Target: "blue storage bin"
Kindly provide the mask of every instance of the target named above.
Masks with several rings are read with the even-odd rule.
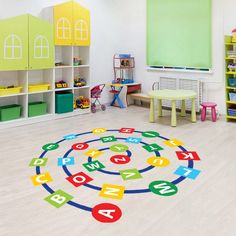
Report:
[[[232,101],[236,102],[236,93],[231,92],[230,91],[229,96],[230,101]]]
[[[228,80],[230,88],[231,87],[235,87],[236,89],[236,78],[229,78]]]
[[[236,117],[236,105],[230,105],[232,106],[228,107],[228,115],[231,116],[232,116]]]
[[[228,115],[231,116],[236,116],[236,109],[230,109],[229,107],[228,111]]]

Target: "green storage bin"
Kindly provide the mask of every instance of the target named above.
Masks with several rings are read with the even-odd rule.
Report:
[[[43,115],[47,113],[47,103],[45,102],[40,101],[38,102],[32,102],[28,104],[28,117],[31,117]]]
[[[72,112],[74,110],[73,105],[74,98],[73,97],[73,93],[69,92],[59,92],[61,93],[56,93],[56,102],[55,107],[56,113],[63,113]]]
[[[9,105],[0,107],[0,120],[3,121],[7,121],[16,119],[20,118],[21,114],[21,105],[13,104],[11,105]]]

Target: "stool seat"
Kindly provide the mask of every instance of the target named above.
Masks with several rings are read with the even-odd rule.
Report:
[[[207,108],[211,108],[211,111],[212,121],[215,122],[217,118],[216,112],[216,108],[217,104],[213,102],[204,102],[202,103],[201,104],[202,108],[201,115],[201,120],[204,121],[205,121],[206,117],[206,112]]]
[[[204,107],[213,107],[217,106],[217,104],[213,102],[204,102],[200,104]]]

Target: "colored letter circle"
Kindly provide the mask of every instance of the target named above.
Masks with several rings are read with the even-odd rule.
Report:
[[[45,145],[41,148],[46,151],[51,151],[56,149],[60,146],[56,143],[49,143]]]
[[[147,132],[142,132],[142,136],[148,138],[152,138],[159,137],[160,134],[154,131],[145,131]]]
[[[126,164],[130,162],[130,157],[126,155],[115,155],[111,157],[110,160],[112,163],[117,164]]]
[[[124,152],[128,150],[130,148],[128,146],[121,144],[114,144],[116,145],[113,145],[110,147],[110,151],[111,150],[115,152]]]
[[[158,195],[165,196],[170,196],[175,194],[179,191],[178,190],[177,186],[170,182],[161,180],[157,180],[159,181],[154,181],[149,184],[149,187],[150,191]]]
[[[151,157],[147,159],[147,163],[152,166],[161,167],[163,167],[168,166],[170,162],[169,159],[162,157],[154,156],[152,157]]]
[[[96,205],[92,210],[92,214],[95,219],[100,222],[105,223],[112,223],[118,220],[119,220],[122,215],[122,213],[121,209],[117,206],[113,204],[107,203],[101,203],[103,204]]]
[[[88,148],[90,146],[86,143],[74,143],[76,144],[72,145],[72,149],[75,150],[84,150]]]

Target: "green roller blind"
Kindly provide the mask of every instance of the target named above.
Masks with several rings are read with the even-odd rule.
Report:
[[[147,65],[152,66],[177,67],[203,69],[211,69],[212,65],[211,60],[211,0],[147,0]]]

